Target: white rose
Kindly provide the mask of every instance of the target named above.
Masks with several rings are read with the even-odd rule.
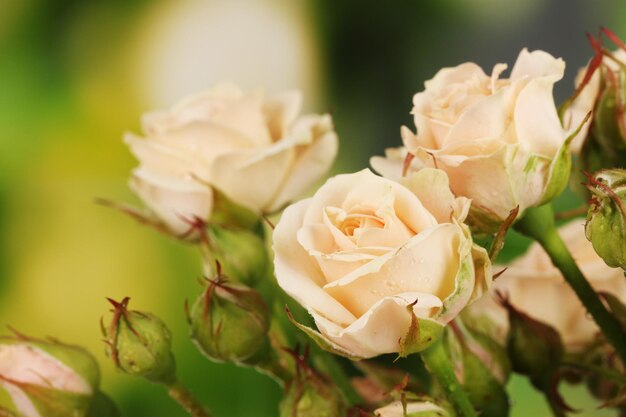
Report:
[[[140,163],[131,180],[131,187],[153,212],[175,233],[184,233],[190,226],[183,220],[195,217],[205,220],[209,218],[213,207],[214,189],[218,190],[232,201],[257,213],[277,210],[303,192],[328,171],[337,153],[338,141],[329,115],[312,115],[300,116],[301,96],[296,92],[290,92],[264,99],[261,93],[245,94],[235,85],[223,84],[205,93],[185,99],[168,111],[150,113],[142,119],[146,139],[127,133],[125,140]]]
[[[396,401],[386,406],[375,410],[374,414],[378,417],[426,417],[439,416],[443,417],[450,415],[446,410],[430,401],[410,402],[406,403],[406,411],[401,401]]]
[[[67,415],[79,413],[85,414],[98,383],[99,376],[97,365],[91,356],[81,349],[66,345],[21,338],[14,339],[4,338],[0,340],[0,409],[11,410],[24,417],[45,417],[54,410],[61,415],[64,411]],[[6,392],[7,396],[2,395],[2,391]]]
[[[294,204],[285,210],[274,232],[275,272],[279,285],[310,312],[321,334],[300,326],[324,346],[346,356],[364,358],[392,352],[406,353],[422,349],[435,339],[442,327],[488,288],[491,281],[490,263],[485,251],[474,245],[468,230],[462,222],[469,208],[469,200],[452,196],[445,173],[439,170],[425,169],[407,179],[406,186],[375,175],[369,170],[334,177],[319,189],[313,197]],[[420,330],[419,340],[411,341],[411,320],[415,318]]]
[[[469,63],[440,70],[433,79],[425,82],[425,90],[414,95],[412,112],[417,130],[415,134],[405,127],[400,130],[405,147],[426,165],[439,167],[449,175],[452,191],[457,195],[472,198],[471,222],[492,231],[516,206],[520,206],[520,215],[528,208],[542,204],[558,194],[566,184],[569,171],[569,155],[565,146],[566,134],[560,123],[552,94],[553,84],[563,77],[565,63],[542,51],[528,52],[525,48],[520,54],[508,78],[499,78],[507,65],[497,64],[489,77],[477,64]]]
[[[593,319],[585,314],[585,309],[574,292],[566,282],[558,269],[554,267],[546,252],[535,242],[526,254],[511,263],[506,271],[493,285],[492,292],[501,291],[508,295],[513,306],[534,318],[552,326],[559,332],[568,351],[578,351],[593,341],[599,331]],[[585,276],[596,291],[610,292],[626,303],[626,282],[622,269],[608,267],[596,253],[591,244],[586,238],[582,221],[576,220],[559,229],[559,233]],[[471,306],[468,312],[472,316],[486,315],[496,326],[499,339],[503,341],[508,328],[508,319],[505,310],[490,296],[486,296]]]

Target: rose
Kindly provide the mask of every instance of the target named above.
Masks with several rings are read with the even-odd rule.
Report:
[[[550,325],[559,332],[568,351],[579,351],[591,343],[599,330],[592,318],[587,316],[583,306],[574,292],[566,282],[558,269],[554,267],[548,256],[538,244],[534,243],[526,254],[511,263],[506,271],[493,285],[492,292],[500,291],[508,295],[513,306],[535,319]],[[608,267],[595,252],[591,244],[586,238],[583,224],[579,221],[574,221],[561,228],[559,232],[578,265],[596,291],[610,292],[626,302],[626,283],[622,269]],[[505,310],[489,296],[485,296],[468,309],[468,314],[473,317],[485,316],[494,323],[497,336],[503,341],[509,326]]]
[[[412,112],[417,129],[416,135],[404,126],[401,130],[402,138],[407,150],[427,165],[440,168],[448,174],[452,191],[457,195],[472,198],[471,222],[482,231],[493,232],[516,206],[520,206],[520,217],[527,208],[540,205],[559,193],[566,184],[569,171],[569,157],[566,147],[566,134],[560,123],[552,95],[553,84],[563,77],[564,62],[542,51],[529,52],[525,49],[520,53],[509,78],[499,78],[506,68],[505,64],[497,64],[489,77],[476,64],[468,63],[440,70],[433,79],[425,82],[425,90],[414,95]]]
[[[99,371],[94,358],[81,348],[49,341],[36,340],[20,335],[13,338],[6,337],[0,338],[0,410],[8,410],[25,417],[44,417],[48,415],[85,415],[96,392],[99,381]]]
[[[443,326],[457,315],[464,307],[482,294],[491,282],[490,263],[485,251],[473,244],[469,230],[462,222],[469,208],[469,200],[454,197],[450,191],[447,178],[441,170],[424,169],[406,180],[406,187],[396,182],[377,176],[367,170],[352,174],[340,175],[329,180],[310,198],[291,205],[284,212],[274,231],[275,272],[279,285],[312,315],[321,334],[299,325],[321,345],[346,356],[364,358],[392,352],[403,354],[421,350],[434,340]]]
[[[130,186],[152,211],[175,233],[182,234],[190,228],[187,221],[196,217],[206,220],[211,216],[215,189],[234,202],[257,213],[273,211],[281,207],[308,188],[330,168],[337,151],[337,138],[329,115],[298,116],[301,104],[300,94],[296,92],[283,93],[266,99],[259,93],[244,94],[237,86],[222,84],[205,93],[185,99],[168,111],[150,113],[143,118],[144,139],[133,134],[127,134],[125,140],[141,164],[133,173]]]

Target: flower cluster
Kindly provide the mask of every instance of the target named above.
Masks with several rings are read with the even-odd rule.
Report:
[[[372,168],[331,177],[316,190],[309,189],[327,173],[337,153],[338,141],[330,115],[300,115],[301,97],[293,92],[265,97],[259,92],[248,93],[228,83],[182,101],[169,110],[151,113],[143,117],[144,138],[128,133],[124,139],[139,162],[129,184],[148,210],[123,209],[173,238],[182,239],[198,248],[203,265],[202,291],[185,308],[191,341],[208,360],[250,367],[274,379],[285,391],[279,407],[280,417],[417,416],[503,417],[511,407],[505,385],[512,371],[526,376],[547,398],[557,416],[570,410],[557,389],[561,378],[584,383],[604,405],[625,412],[626,316],[626,192],[626,173],[618,162],[626,149],[624,88],[626,47],[606,28],[603,34],[624,49],[613,54],[592,38],[596,55],[580,73],[574,94],[558,109],[553,99],[552,88],[564,75],[565,62],[543,51],[522,50],[507,75],[507,64],[496,64],[489,74],[472,62],[439,70],[412,99],[415,130],[402,126],[398,146],[370,159]],[[98,371],[90,356],[78,348],[19,336],[0,340],[0,391],[0,411],[30,417],[69,415],[93,417],[95,403],[101,416],[117,416],[115,408],[98,389]],[[171,397],[194,417],[212,415],[178,380],[170,330],[154,313],[128,310],[129,297],[113,304],[111,324],[102,326],[107,355],[119,371],[164,386]],[[551,203],[567,186],[572,168],[585,168],[588,184],[580,192],[588,199],[586,223],[575,220],[558,229]],[[535,240],[524,255],[507,264],[498,257],[510,228]],[[396,360],[420,353],[419,372],[414,362]],[[312,197],[296,200],[310,190]]]

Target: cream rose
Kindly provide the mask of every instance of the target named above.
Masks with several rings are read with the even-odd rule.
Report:
[[[185,99],[168,111],[151,113],[143,117],[144,138],[129,133],[124,138],[141,165],[133,172],[130,186],[152,211],[175,233],[183,233],[190,227],[183,219],[197,217],[205,220],[209,218],[213,206],[214,190],[218,190],[232,201],[257,213],[277,210],[303,192],[328,171],[337,153],[338,141],[329,115],[312,115],[300,116],[301,98],[298,92],[285,93],[264,99],[261,93],[246,94],[234,85],[222,84],[205,93]]]
[[[425,82],[425,90],[413,96],[413,113],[417,134],[403,126],[401,133],[405,147],[426,165],[438,167],[448,174],[452,191],[457,195],[472,198],[470,221],[485,231],[493,231],[515,206],[520,206],[520,216],[527,208],[539,205],[557,195],[566,184],[569,165],[568,155],[564,146],[567,135],[560,122],[552,95],[553,84],[563,77],[565,63],[542,51],[529,52],[525,48],[520,54],[508,78],[500,78],[507,65],[497,64],[489,76],[476,64],[468,63],[440,70],[433,79]]]
[[[284,212],[274,231],[275,273],[281,287],[310,312],[321,334],[306,329],[316,340],[330,349],[350,357],[365,358],[392,352],[406,353],[422,349],[435,339],[435,333],[488,288],[491,281],[490,263],[485,251],[473,244],[469,230],[462,222],[469,208],[469,200],[452,196],[445,172],[425,168],[405,181],[405,185],[377,176],[367,169],[353,174],[340,175],[329,180],[310,198],[291,205]],[[411,340],[410,325],[414,317],[420,329],[419,340]]]
[[[552,326],[559,332],[568,351],[578,351],[593,341],[599,330],[592,318],[587,316],[583,306],[574,292],[565,281],[558,269],[554,267],[547,254],[538,244],[534,243],[525,255],[514,261],[492,287],[492,292],[501,291],[508,295],[513,306],[534,318]],[[586,239],[583,221],[576,220],[561,228],[559,232],[578,265],[595,290],[612,293],[626,303],[626,283],[623,272],[620,268],[609,268],[595,252],[590,242]],[[471,317],[485,315],[496,325],[498,336],[502,342],[509,327],[506,311],[489,296],[485,296],[471,307],[468,311]]]

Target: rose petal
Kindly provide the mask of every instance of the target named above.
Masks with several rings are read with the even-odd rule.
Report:
[[[555,82],[559,80],[563,77],[565,68],[565,62],[560,58],[555,58],[545,51],[537,50],[529,52],[527,48],[523,48],[520,52],[511,72],[510,81],[516,81],[525,77],[534,78],[540,78],[548,76],[553,77]]]
[[[351,323],[357,318],[324,291],[321,287],[326,281],[317,264],[297,241],[297,230],[302,227],[304,215],[311,203],[311,199],[306,199],[292,205],[285,210],[273,233],[273,247],[275,254],[274,262],[275,274],[281,288],[298,301],[302,305],[319,312],[329,319],[337,323]]]
[[[432,227],[415,236],[403,246],[396,250],[379,257],[340,279],[325,285],[324,289],[357,317],[361,316],[382,298],[405,292],[416,292],[433,294],[443,301],[455,288],[455,279],[459,267],[458,250],[461,234],[460,228],[453,224],[443,224]]]
[[[412,292],[399,294],[381,299],[357,320],[346,327],[339,326],[335,322],[328,319],[326,314],[321,314],[314,310],[311,312],[320,331],[333,342],[360,357],[367,358],[387,353],[398,352],[400,339],[406,336],[411,322],[411,316],[407,309],[408,304],[417,303],[412,307],[417,317],[429,317],[433,311],[443,306],[441,300],[431,294]]]
[[[281,140],[287,133],[287,129],[295,120],[301,110],[302,104],[302,95],[300,91],[288,91],[268,97],[263,106],[263,110],[265,114],[269,131],[274,141]]]

